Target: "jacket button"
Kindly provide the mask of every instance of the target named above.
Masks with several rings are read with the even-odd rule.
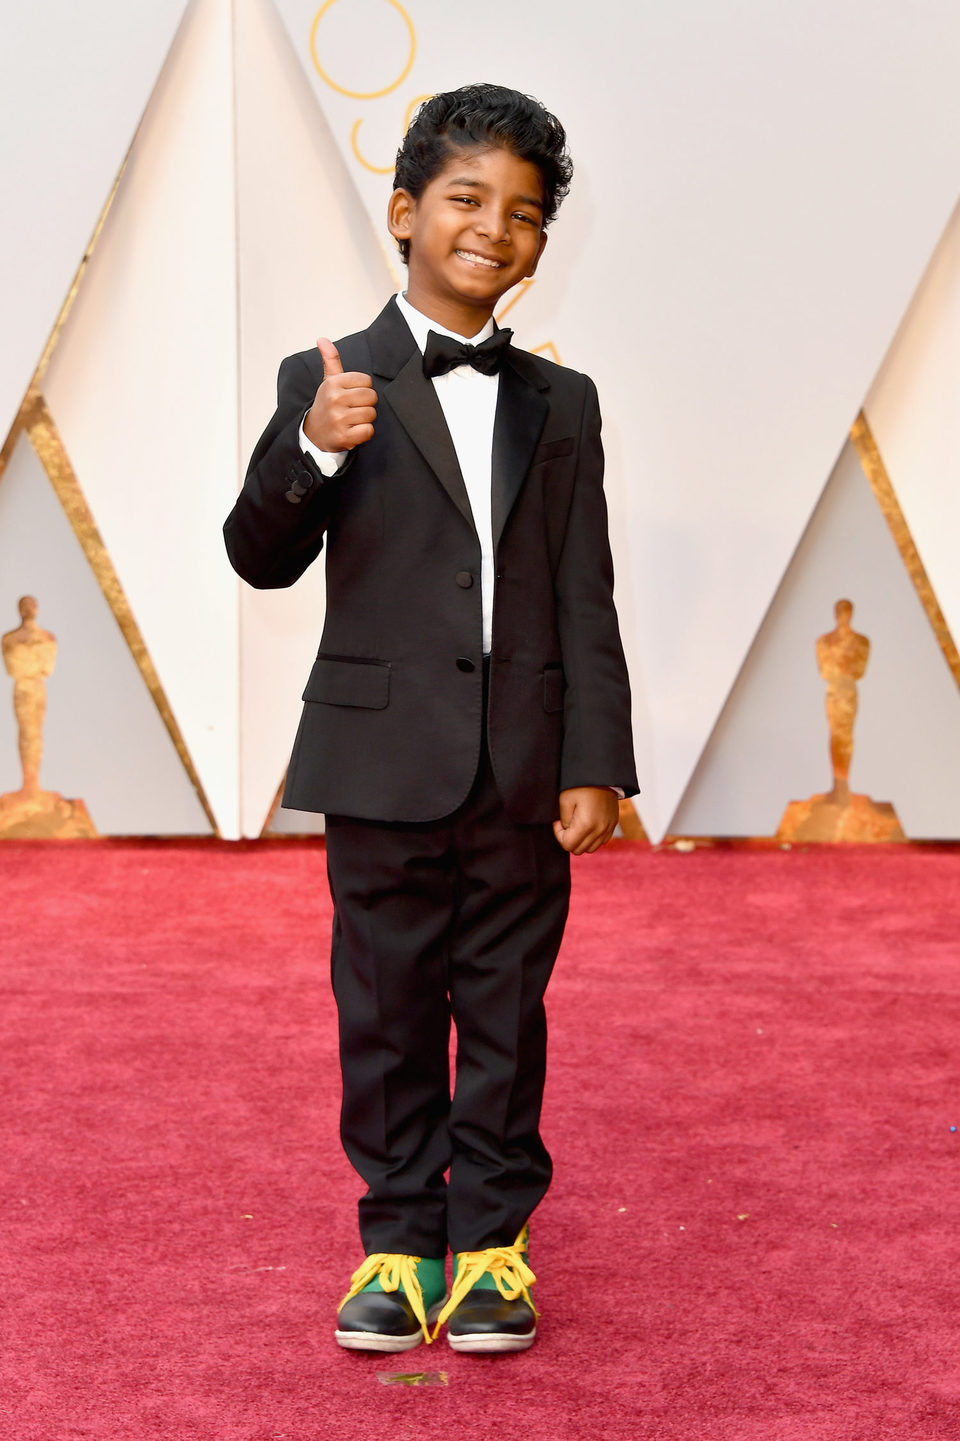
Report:
[[[460,571],[455,577],[457,586],[464,589],[472,588],[473,583],[473,575],[468,571]]]
[[[462,672],[467,673],[475,672],[476,667],[473,661],[465,657],[459,657],[456,661],[457,668]]]

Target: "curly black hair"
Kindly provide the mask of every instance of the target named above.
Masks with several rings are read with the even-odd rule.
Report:
[[[569,189],[574,166],[566,149],[566,134],[560,122],[539,101],[511,88],[490,84],[474,84],[434,95],[420,107],[397,154],[394,189],[403,189],[416,199],[455,153],[471,148],[499,146],[537,167],[542,177],[544,196],[543,225],[551,223]],[[405,264],[409,258],[409,240],[396,241]]]

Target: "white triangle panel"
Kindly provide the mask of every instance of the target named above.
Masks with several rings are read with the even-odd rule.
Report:
[[[231,9],[229,0],[198,0],[182,25],[141,127],[120,189],[48,372],[44,391],[223,835],[238,833],[237,585],[224,554],[220,528],[234,497],[238,464],[235,215]]]
[[[320,814],[285,808],[281,806],[277,810],[267,831],[268,835],[314,835],[323,834],[325,829],[325,817]]]
[[[854,603],[853,627],[872,641],[869,661],[859,692],[850,783],[853,790],[893,804],[910,839],[960,838],[960,769],[957,765],[957,738],[960,733],[960,695],[853,447],[848,443],[815,511],[670,826],[674,834],[772,836],[788,802],[828,791],[832,785],[824,685],[815,662],[816,637],[834,628],[834,602],[845,597]]]
[[[902,510],[954,640],[960,644],[960,567],[957,562],[960,539],[960,484],[957,477],[960,452],[960,208],[958,204],[863,407]]]
[[[517,5],[514,0],[490,0],[465,45],[461,9],[408,0],[417,45],[410,72],[387,94],[366,100],[342,92],[381,89],[399,79],[409,52],[397,6],[382,0],[328,7],[316,28],[314,48],[334,85],[320,77],[309,47],[315,0],[276,0],[307,73],[380,234],[391,178],[371,173],[354,153],[388,167],[409,105],[417,96],[486,77],[536,94],[567,126],[577,170],[535,282],[507,319],[525,345],[552,341],[565,362],[596,377],[604,410],[619,603],[634,691],[641,815],[653,840],[662,835],[832,466],[838,440],[854,418],[954,204],[960,163],[960,9],[950,0],[907,9],[897,0],[814,0],[800,7],[641,3]]]
[[[41,785],[70,799],[83,800],[98,831],[105,835],[144,834],[210,834],[209,822],[126,642],[49,481],[25,436],[21,436],[0,482],[0,633],[17,628],[19,597],[32,594],[39,604],[38,624],[56,636],[57,652],[53,675],[48,679]],[[0,792],[16,791],[21,783],[11,681],[0,668]]]
[[[236,47],[241,400],[241,461],[245,462],[276,404],[276,372],[284,355],[312,346],[319,335],[337,337],[367,326],[394,287],[372,227],[287,36],[269,0],[249,0],[236,11]],[[287,764],[300,710],[300,697],[318,645],[323,618],[323,560],[290,590],[262,592],[243,586],[241,600],[241,824],[243,835],[259,835]]]
[[[83,5],[59,2],[5,5],[0,50],[0,167],[3,217],[0,221],[0,313],[3,317],[3,344],[0,348],[0,438],[7,434],[112,187],[185,8],[184,0],[155,0],[148,6],[130,4],[128,0],[86,0]]]

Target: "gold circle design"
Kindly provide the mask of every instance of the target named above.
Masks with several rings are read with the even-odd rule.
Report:
[[[362,121],[359,117],[352,126],[350,137],[351,147],[356,160],[366,169],[376,175],[390,175],[394,173],[394,165],[383,167],[375,165],[366,159],[359,149],[358,136]]]
[[[310,33],[310,52],[316,70],[325,83],[337,93],[354,99],[367,100],[378,99],[397,89],[407,77],[413,65],[416,52],[416,33],[412,20],[399,0],[386,0],[386,3],[398,12],[406,25],[409,35],[409,54],[403,70],[392,83],[381,89],[369,92],[361,92],[349,89],[337,83],[323,68],[318,57],[316,42],[317,33],[321,20],[338,0],[325,0],[314,18]]]
[[[410,102],[406,110],[404,120],[404,135],[409,128],[412,121],[414,111],[417,106],[433,97],[433,92],[428,92],[414,97]]]
[[[377,166],[367,159],[362,153],[359,146],[359,133],[363,118],[358,118],[353,124],[350,135],[351,148],[355,158],[364,168],[376,175],[392,175],[395,170],[395,163],[387,166]],[[432,98],[432,92],[416,96],[409,104],[405,113],[403,129],[405,134],[410,125],[414,109],[424,101]]]

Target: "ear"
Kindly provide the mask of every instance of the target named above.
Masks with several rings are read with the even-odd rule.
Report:
[[[531,265],[526,274],[526,278],[532,278],[535,273],[547,242],[548,236],[547,231],[543,229],[540,236],[539,245],[536,255]]]
[[[388,202],[387,217],[388,229],[395,240],[408,240],[411,234],[412,222],[416,201],[405,189],[394,189]]]

